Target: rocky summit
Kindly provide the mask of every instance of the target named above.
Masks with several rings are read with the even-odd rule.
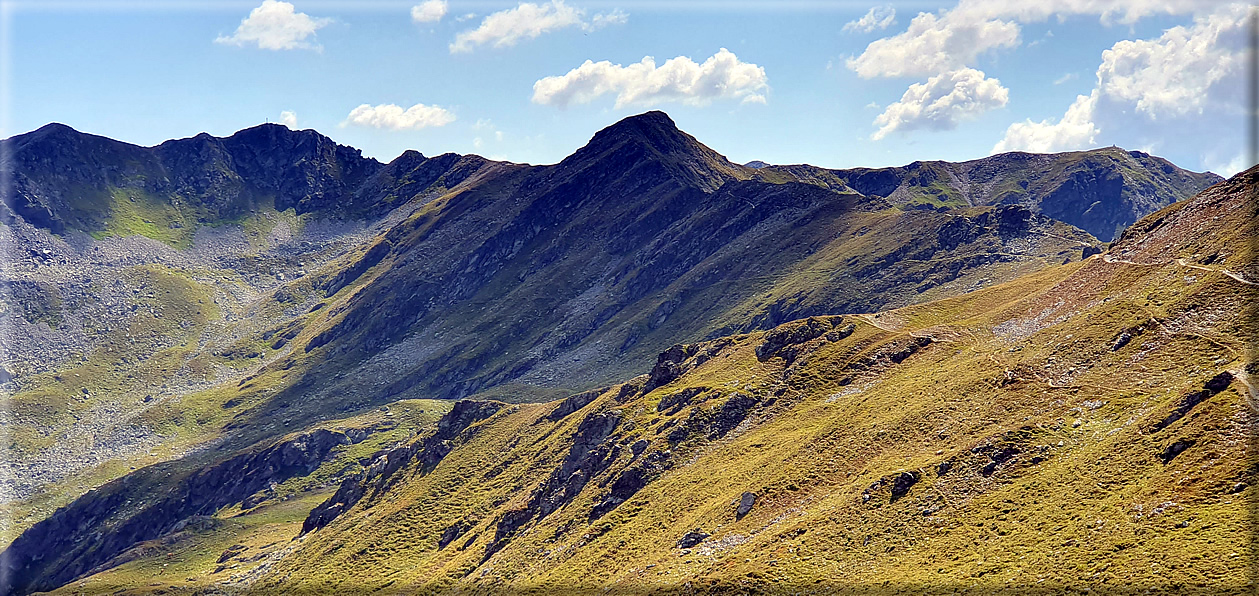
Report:
[[[1,316],[12,333],[2,382],[7,394],[1,593],[636,592],[1055,592],[1097,587],[1171,593],[1251,593],[1255,555],[1249,524],[1259,464],[1249,446],[1258,415],[1253,362],[1257,169],[1229,178],[1185,171],[1156,156],[1113,148],[1058,154],[1009,153],[961,163],[927,161],[880,169],[732,163],[654,111],[616,122],[557,165],[537,166],[408,151],[386,165],[312,131],[265,124],[224,138],[201,135],[142,148],[54,124],[5,140],[2,242],[8,247]]]

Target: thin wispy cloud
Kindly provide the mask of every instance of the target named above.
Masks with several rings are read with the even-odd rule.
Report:
[[[585,10],[568,5],[561,0],[553,0],[547,4],[521,3],[517,7],[493,13],[485,17],[477,28],[458,33],[449,47],[451,53],[471,52],[475,47],[488,46],[499,48],[510,47],[523,40],[536,38],[544,34],[571,27],[578,27],[585,31],[593,31],[611,25],[626,23],[628,16],[623,11],[616,10],[587,17]]]
[[[859,32],[868,33],[877,30],[885,29],[894,24],[896,11],[892,6],[888,5],[871,7],[866,14],[858,19],[847,23],[843,26],[842,31],[847,32]]]

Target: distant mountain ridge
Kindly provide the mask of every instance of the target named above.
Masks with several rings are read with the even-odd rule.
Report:
[[[243,221],[269,209],[328,220],[375,219],[399,209],[377,238],[318,270],[293,272],[305,280],[284,293],[322,299],[354,287],[335,307],[283,332],[317,358],[333,358],[335,371],[405,340],[424,341],[427,357],[398,371],[373,400],[418,388],[449,399],[507,386],[577,388],[614,379],[673,342],[772,326],[799,316],[875,310],[990,284],[1035,267],[1072,260],[1099,250],[1091,238],[1057,224],[1051,214],[1089,226],[1089,211],[1114,215],[1098,220],[1103,228],[1190,194],[1216,177],[1183,172],[1163,160],[1108,150],[1051,155],[1007,154],[964,163],[918,162],[902,168],[831,170],[806,165],[749,167],[736,164],[684,132],[664,112],[652,111],[625,119],[594,134],[587,144],[554,166],[511,164],[449,153],[430,158],[411,150],[384,165],[313,131],[266,124],[222,138],[204,134],[143,148],[53,125],[6,140],[14,187],[9,206],[29,223],[60,234],[79,229],[99,238],[140,234],[189,250],[196,228]],[[530,306],[523,311],[485,307],[505,303]],[[316,373],[298,386],[328,382]]]
[[[111,189],[131,189],[148,194],[160,204],[184,201],[186,226],[234,219],[271,200],[276,209],[341,217],[377,217],[398,205],[396,189],[376,178],[409,173],[429,158],[410,150],[386,165],[311,130],[292,130],[280,124],[262,124],[223,138],[202,134],[145,148],[86,133],[55,123],[6,140],[10,162],[1,165],[12,173],[13,194],[5,206],[31,223],[60,234],[69,229],[100,232],[108,227]],[[564,161],[587,159],[595,151],[623,151],[615,159],[630,162],[649,158],[672,164],[688,182],[710,191],[726,180],[753,178],[780,181],[784,177],[837,190],[849,189],[906,207],[931,208],[1018,204],[1076,226],[1105,241],[1142,216],[1223,180],[1217,174],[1186,171],[1157,156],[1113,147],[1055,154],[1007,153],[963,162],[919,161],[901,167],[830,169],[807,165],[734,164],[684,133],[676,138],[660,132],[676,128],[664,112],[648,112],[601,131],[583,149]],[[447,153],[426,169],[434,173],[464,158]],[[660,146],[657,153],[620,146],[632,138],[648,142],[638,147]],[[704,163],[703,168],[683,173],[693,163]],[[672,162],[668,155],[688,155]]]
[[[235,219],[264,204],[283,210],[293,208],[299,213],[317,211],[361,216],[372,207],[353,202],[354,192],[383,167],[380,163],[311,130],[294,131],[277,124],[263,124],[220,139],[204,133],[190,138],[167,141],[154,147],[142,147],[76,131],[64,125],[51,124],[32,132],[5,140],[9,160],[2,166],[11,173],[12,194],[6,206],[33,224],[60,234],[70,229],[92,232],[105,230],[120,198],[112,194],[120,190],[130,202],[143,201],[155,209],[174,208],[175,218],[165,223],[190,226]]]
[[[953,208],[964,206],[1019,204],[1085,230],[1101,240],[1110,242],[1119,232],[1143,216],[1224,180],[1211,172],[1197,173],[1178,168],[1167,160],[1144,153],[1111,147],[1091,150],[1049,154],[1012,152],[964,162],[918,161],[902,167],[829,170],[806,165],[761,167],[816,183],[834,186],[842,184],[861,193],[882,197],[895,204],[916,208]]]

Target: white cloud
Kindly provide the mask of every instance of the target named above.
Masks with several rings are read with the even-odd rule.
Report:
[[[995,145],[992,152],[1024,151],[1043,153],[1090,148],[1095,144],[1095,140],[1100,131],[1094,121],[1098,103],[1098,93],[1095,89],[1090,95],[1079,95],[1060,120],[1056,122],[1045,120],[1036,123],[1029,119],[1024,122],[1011,124],[1007,129],[1004,138]]]
[[[960,121],[974,117],[989,110],[1005,106],[1008,101],[1008,89],[1002,86],[999,80],[986,78],[985,73],[974,69],[966,68],[931,77],[924,83],[911,85],[899,101],[891,104],[873,121],[881,127],[870,138],[878,140],[893,132],[918,129],[945,130],[956,128]]]
[[[608,13],[600,13],[593,16],[588,24],[583,24],[583,29],[590,31],[596,30],[608,26],[625,24],[628,20],[628,14],[618,9],[614,9]]]
[[[1157,39],[1120,41],[1104,52],[1097,73],[1099,89],[1110,98],[1135,103],[1135,109],[1153,118],[1203,112],[1212,95],[1211,90],[1217,83],[1241,78],[1244,71],[1244,52],[1247,23],[1245,6],[1235,5],[1211,14],[1197,17],[1191,27],[1178,26],[1168,29]]]
[[[521,3],[517,7],[493,13],[485,17],[477,28],[458,33],[453,43],[449,46],[451,53],[470,52],[474,47],[488,44],[498,48],[513,46],[522,39],[533,39],[543,34],[568,27],[577,26],[589,32],[609,25],[626,23],[628,16],[617,9],[607,13],[596,14],[587,21],[584,10],[567,5],[561,0],[553,0],[547,4]]]
[[[281,112],[280,119],[281,123],[291,129],[296,129],[297,125],[297,117],[294,111],[286,110]]]
[[[1093,147],[1104,124],[1112,141],[1121,140],[1130,146],[1154,143],[1176,138],[1181,146],[1198,137],[1213,147],[1234,144],[1236,128],[1221,124],[1220,115],[1239,112],[1248,7],[1232,3],[1210,14],[1198,15],[1191,26],[1172,27],[1155,39],[1120,41],[1104,52],[1096,74],[1098,83],[1090,95],[1079,95],[1059,120],[1017,122],[1009,126],[1002,140],[995,145],[993,152],[1016,150],[1047,152]],[[1155,130],[1149,123],[1155,118],[1172,118],[1176,125],[1164,124]],[[1175,2],[1158,5],[1161,10],[1177,9]],[[1130,12],[1113,9],[1112,13],[1128,19]]]
[[[423,2],[411,8],[411,17],[414,22],[419,23],[439,22],[448,13],[448,4],[446,0],[426,0]]]
[[[441,107],[418,104],[405,109],[395,104],[383,104],[375,106],[362,104],[350,112],[342,126],[350,125],[395,130],[416,130],[431,127],[440,127],[455,121],[455,114]]]
[[[315,18],[303,13],[295,12],[294,7],[291,3],[275,0],[264,0],[262,4],[250,12],[231,36],[220,36],[213,41],[217,43],[241,46],[256,44],[258,48],[273,50],[306,49],[319,49],[318,45],[306,40],[315,36],[316,31],[332,22],[330,18]]]
[[[958,69],[974,62],[977,56],[991,49],[1018,46],[1020,29],[1016,23],[997,20],[973,19],[962,13],[946,12],[939,16],[929,13],[921,13],[914,18],[905,32],[871,42],[862,54],[847,60],[847,66],[863,78],[914,76],[929,76]]]
[[[1053,81],[1053,85],[1060,85],[1075,79],[1079,77],[1076,73],[1066,73]]]
[[[863,78],[915,76],[925,77],[973,65],[979,56],[990,50],[1017,47],[1020,43],[1020,23],[1045,21],[1052,17],[1063,19],[1071,16],[1096,15],[1106,24],[1114,20],[1128,25],[1148,16],[1185,14],[1200,12],[1213,6],[1230,4],[1230,0],[1060,0],[1048,1],[962,0],[955,8],[934,13],[919,13],[904,32],[871,42],[861,54],[848,60],[847,66]]]
[[[895,20],[895,9],[889,5],[871,7],[868,12],[859,19],[846,23],[842,29],[845,32],[855,31],[867,33],[871,32],[877,29],[885,29],[893,24]]]
[[[1131,24],[1148,16],[1187,14],[1197,12],[1236,0],[1068,0],[1012,2],[1008,0],[962,0],[953,11],[970,19],[1011,19],[1021,22],[1042,22],[1054,17],[1061,19],[1071,16],[1084,15],[1096,15],[1106,25],[1115,21],[1124,24]]]
[[[764,102],[768,83],[764,69],[756,64],[743,62],[724,47],[700,65],[686,56],[673,57],[658,67],[652,57],[645,57],[641,62],[625,66],[604,61],[596,62],[589,61],[561,76],[550,76],[534,82],[532,102],[563,107],[576,103],[588,103],[605,94],[615,94],[617,108],[629,105],[645,106],[668,102],[680,102],[692,105],[706,105],[715,99],[736,99],[746,102]]]
[[[1230,160],[1226,161],[1217,159],[1213,156],[1208,156],[1203,159],[1203,163],[1206,169],[1222,176],[1226,178],[1230,178],[1236,174],[1248,168],[1249,165],[1244,154],[1238,153]]]

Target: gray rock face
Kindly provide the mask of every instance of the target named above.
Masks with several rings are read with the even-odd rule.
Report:
[[[810,317],[797,325],[777,328],[767,333],[762,343],[756,347],[756,354],[759,360],[764,361],[776,354],[784,347],[803,343],[821,336],[828,332],[837,324],[842,321],[842,317]]]
[[[6,594],[48,590],[71,581],[139,542],[156,538],[183,527],[178,524],[191,517],[212,515],[224,506],[244,500],[265,487],[293,476],[310,473],[336,446],[348,443],[349,439],[342,433],[319,429],[257,451],[241,454],[176,480],[166,479],[159,464],[114,481],[86,494],[24,532],[0,556],[5,566],[0,576],[0,593]],[[153,493],[151,485],[160,481],[169,489]]]
[[[736,518],[741,519],[749,513],[753,507],[756,501],[757,495],[751,492],[745,491],[741,496],[736,511]]]
[[[676,543],[677,547],[682,549],[691,548],[698,545],[711,536],[707,533],[699,529],[695,529],[684,534]]]

